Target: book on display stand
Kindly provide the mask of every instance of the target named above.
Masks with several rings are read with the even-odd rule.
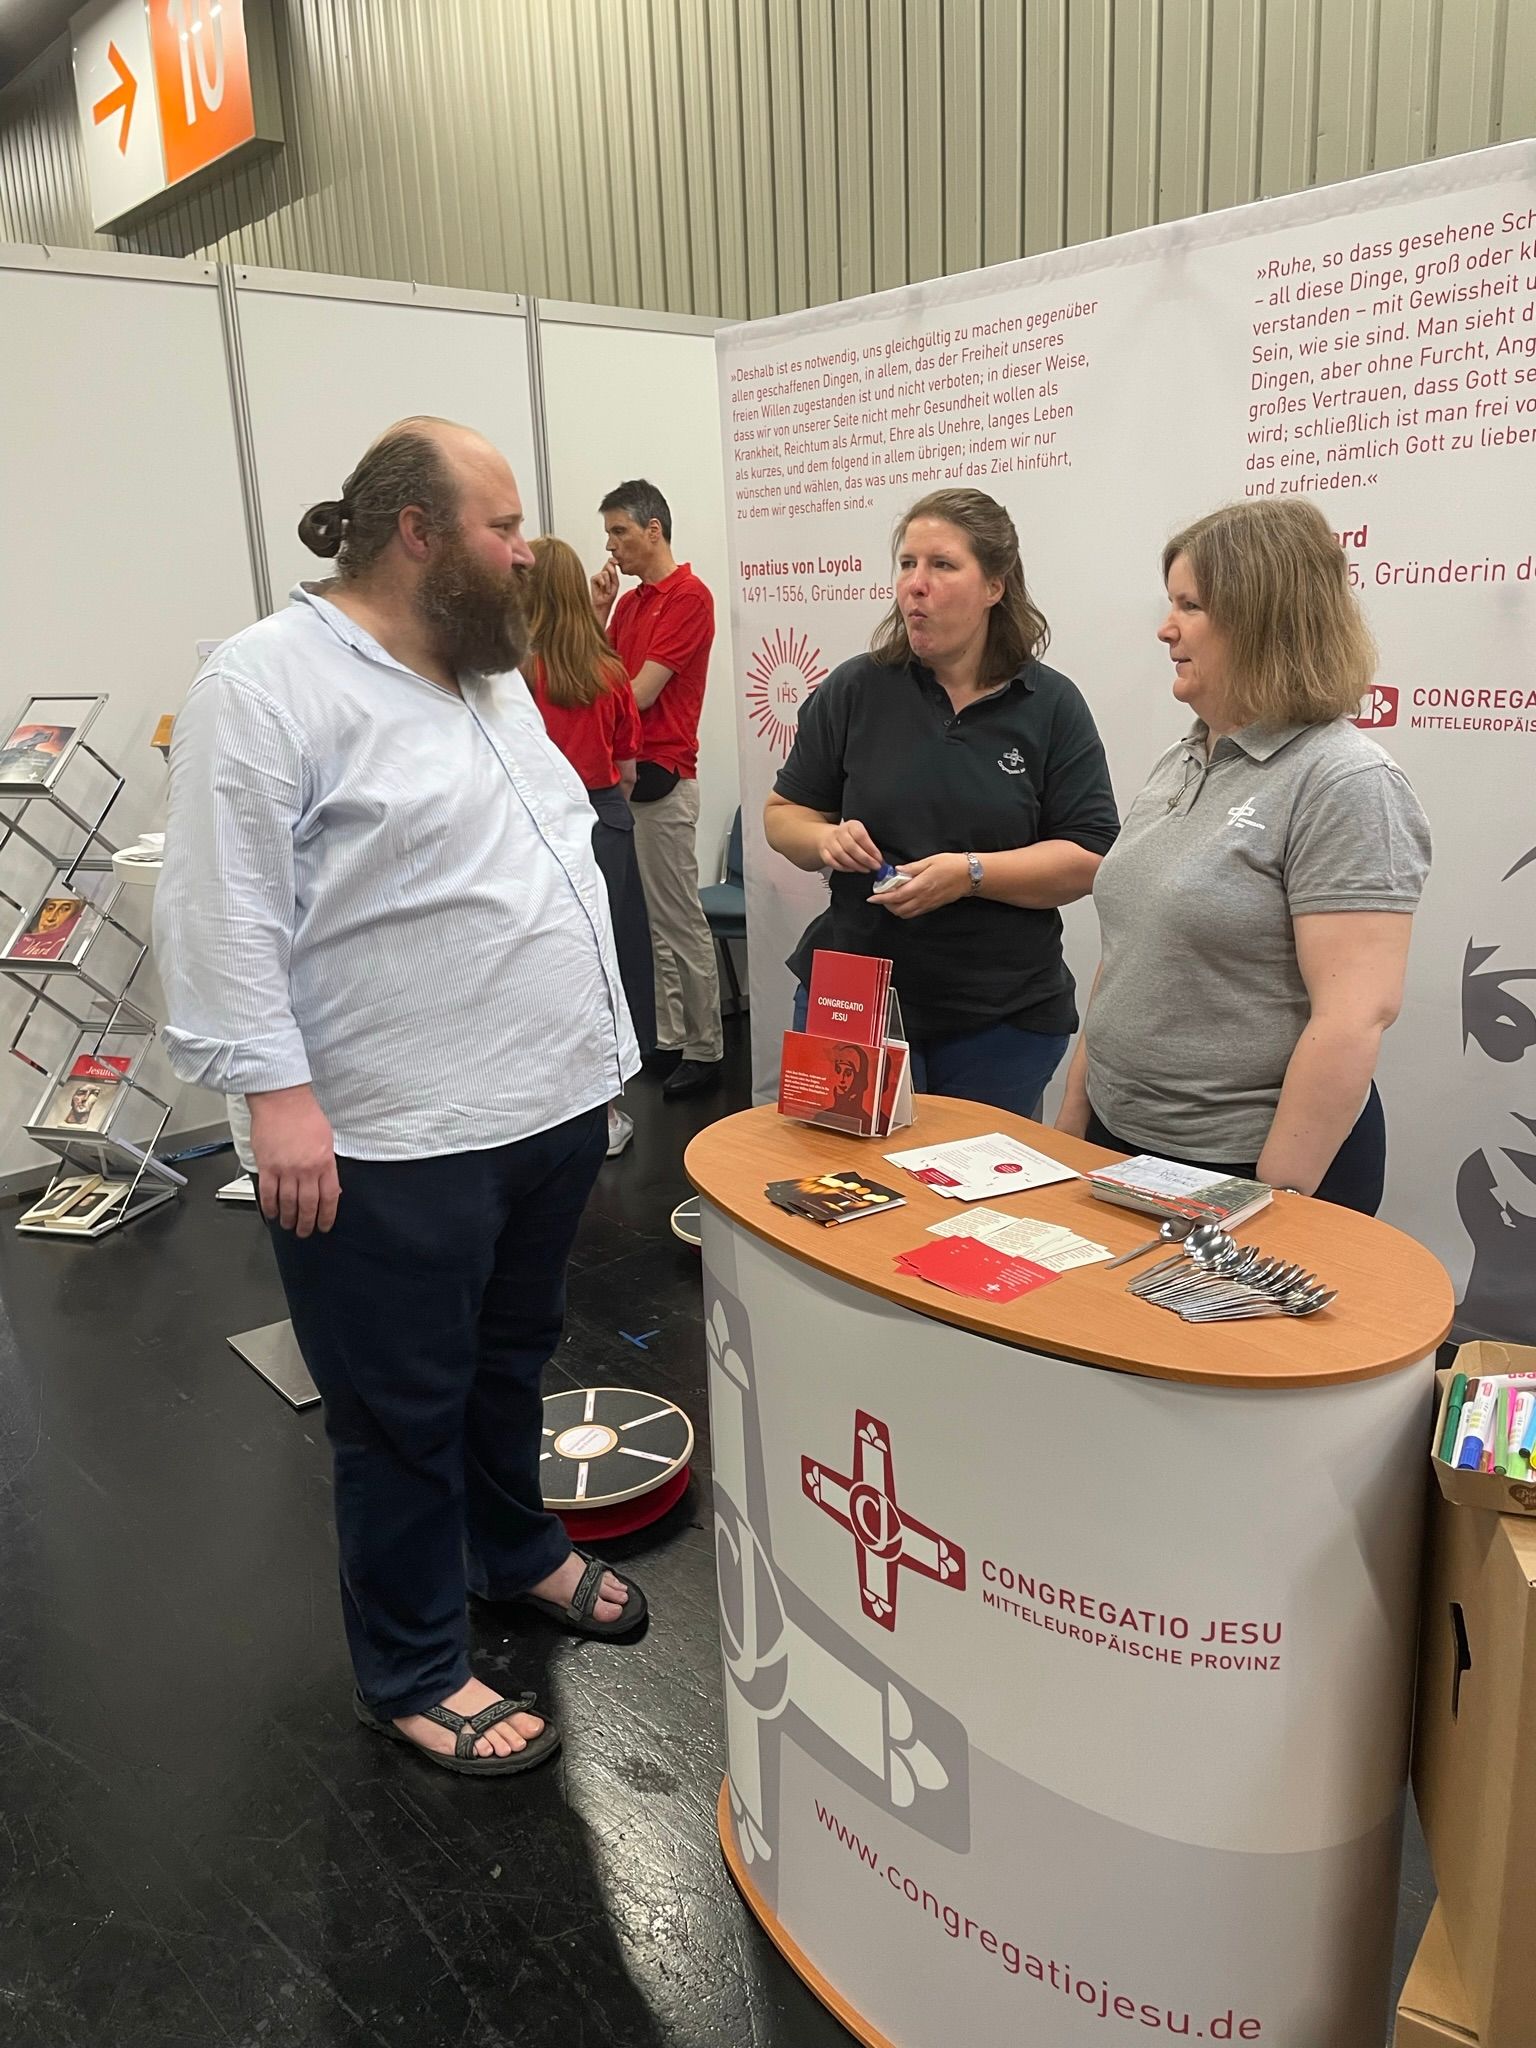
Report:
[[[813,962],[805,1028],[784,1033],[778,1102],[779,1112],[789,1118],[859,1136],[882,1137],[913,1122],[910,1056],[896,993],[890,986],[892,963],[889,959],[817,950]]]
[[[82,1027],[71,1049],[52,1072],[24,1129],[44,1142],[53,1137],[106,1133],[134,1084],[133,1078],[153,1040],[152,1027],[120,1012],[101,1024]]]
[[[170,1117],[169,1106],[148,1090],[134,1084],[124,1072],[108,1115],[109,1128],[93,1128],[87,1123],[64,1127],[34,1123],[26,1127],[33,1141],[56,1153],[60,1162],[46,1192],[22,1216],[16,1227],[25,1234],[95,1237],[174,1198],[186,1179],[153,1152]],[[68,1076],[50,1084],[53,1097],[66,1090],[69,1104],[77,1092]]]
[[[58,695],[32,697],[0,742],[0,793],[40,797],[51,791],[107,700],[105,696]]]
[[[82,865],[75,869],[62,867],[22,916],[0,954],[0,965],[15,973],[50,975],[79,972],[123,885],[110,873],[88,872]]]

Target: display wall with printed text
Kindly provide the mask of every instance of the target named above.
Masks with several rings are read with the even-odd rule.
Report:
[[[1536,145],[1524,142],[720,333],[717,341],[731,522],[737,698],[746,834],[757,1092],[772,1087],[792,989],[782,962],[826,890],[766,848],[760,814],[805,698],[837,663],[864,648],[890,601],[893,522],[925,490],[971,484],[1006,502],[1019,528],[1028,580],[1053,629],[1049,659],[1082,687],[1105,739],[1122,812],[1162,750],[1188,728],[1154,632],[1163,614],[1159,550],[1178,526],[1225,501],[1304,491],[1327,511],[1381,651],[1378,680],[1359,717],[1411,776],[1435,831],[1435,865],[1416,925],[1405,1011],[1385,1043],[1379,1074],[1389,1120],[1388,1217],[1432,1245],[1456,1277],[1462,1334],[1536,1338],[1536,645]],[[1091,905],[1067,913],[1069,959],[1086,989],[1098,956]]]

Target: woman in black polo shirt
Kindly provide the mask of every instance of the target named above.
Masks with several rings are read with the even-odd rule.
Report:
[[[912,1049],[913,1086],[1032,1115],[1076,1025],[1073,981],[1062,955],[1060,906],[1085,896],[1119,827],[1108,769],[1092,716],[1073,682],[1039,661],[1049,630],[1026,591],[1015,528],[1006,509],[980,491],[933,492],[911,508],[897,528],[895,604],[866,654],[841,664],[802,707],[796,741],[765,808],[769,845],[806,871],[830,870],[830,905],[809,927],[789,962],[800,983],[795,1022],[803,1021],[812,954],[817,948],[889,957]],[[872,882],[882,863],[895,864],[908,879],[875,897]]]

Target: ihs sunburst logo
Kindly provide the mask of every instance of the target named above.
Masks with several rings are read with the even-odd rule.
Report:
[[[828,673],[818,648],[813,648],[805,634],[779,629],[765,637],[748,664],[746,698],[752,724],[779,759],[787,758],[795,736],[798,711],[803,701]]]

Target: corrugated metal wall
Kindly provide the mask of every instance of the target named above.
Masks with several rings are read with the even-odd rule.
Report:
[[[287,141],[279,155],[159,214],[144,230],[113,240],[91,236],[66,45],[58,45],[0,98],[0,239],[89,244],[733,317],[766,315],[1536,132],[1536,0],[276,0]]]

